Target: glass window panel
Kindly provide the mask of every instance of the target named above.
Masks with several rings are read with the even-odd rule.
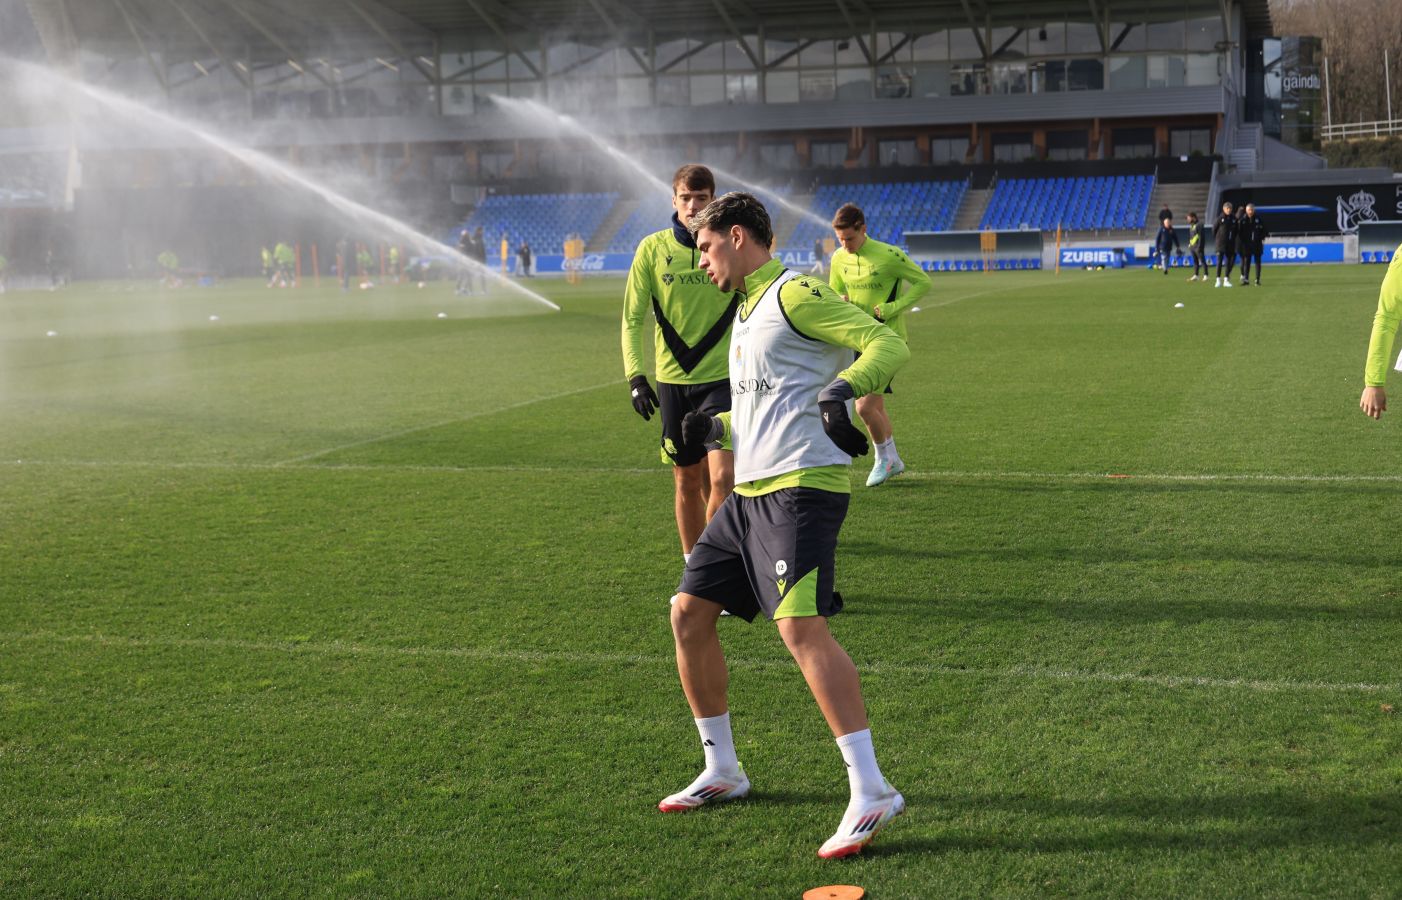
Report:
[[[1112,23],[1109,28],[1111,47],[1112,52],[1127,51],[1141,51],[1146,49],[1146,27],[1142,24]]]
[[[914,72],[912,68],[907,66],[880,66],[877,73],[876,94],[877,99],[899,99],[911,97],[913,93],[914,81]]]
[[[1027,32],[1021,29],[1010,27],[993,28],[991,42],[989,47],[990,53],[996,53],[999,58],[1021,58],[1027,55]]]
[[[950,67],[949,94],[953,96],[972,95],[987,92],[987,80],[985,66],[981,63],[955,65]]]
[[[799,55],[801,68],[816,67],[829,67],[834,64],[835,56],[835,42],[828,40],[819,40],[802,50]]]
[[[514,81],[510,83],[509,96],[519,98],[539,99],[542,94],[542,84],[538,81]]]
[[[645,74],[645,70],[639,64],[628,50],[624,48],[617,48],[613,53],[616,63],[616,73],[621,76]],[[645,60],[644,51],[640,51],[639,56]]]
[[[505,78],[507,74],[506,65],[506,58],[501,54],[490,51],[479,51],[472,54],[473,65],[480,67],[471,75],[476,80],[487,80]]]
[[[618,105],[624,107],[643,107],[651,105],[650,86],[649,79],[645,77],[628,77],[619,80],[618,89]]]
[[[981,59],[983,55],[973,31],[966,28],[950,30],[950,59],[966,60]]]
[[[662,75],[657,78],[657,102],[659,106],[684,106],[690,104],[690,82],[688,76],[672,75]]]
[[[1180,56],[1150,56],[1148,60],[1148,84],[1149,88],[1178,87],[1185,85],[1185,69],[1184,58]]]
[[[1028,53],[1032,56],[1058,54],[1066,52],[1066,27],[1064,23],[1058,22],[1052,22],[1029,28],[1028,41]]]
[[[797,71],[775,71],[767,74],[765,80],[765,101],[771,103],[788,103],[799,102],[799,79]]]
[[[1071,91],[1088,90],[1104,90],[1104,65],[1101,59],[1095,58],[1082,58],[1069,61],[1067,69],[1067,89]]]
[[[758,103],[758,74],[731,74],[725,76],[727,102],[735,104],[744,103]]]
[[[799,160],[796,148],[793,142],[774,142],[762,144],[760,148],[760,159],[768,167],[779,169],[792,169],[798,166]]]
[[[1044,77],[1043,84],[1043,89],[1048,92],[1060,92],[1069,90],[1068,77],[1068,62],[1061,60],[1052,60],[1045,63],[1043,70]]]
[[[1191,86],[1215,85],[1220,83],[1219,68],[1221,57],[1215,54],[1190,54],[1185,61],[1186,70],[1185,75],[1185,84]]]
[[[896,32],[884,32],[876,34],[875,56],[883,63],[899,63],[909,61],[912,57],[913,40],[907,41],[905,34]]]
[[[870,69],[864,68],[837,69],[837,100],[870,100],[873,96],[871,74]]]
[[[941,61],[949,59],[949,34],[946,30],[930,34],[922,35],[915,39],[913,43],[913,59],[918,60]]]
[[[991,91],[995,94],[1020,94],[1029,92],[1027,65],[1023,63],[994,63],[992,67]]]
[[[933,98],[947,95],[950,79],[950,67],[948,63],[922,63],[915,69],[911,90],[912,96],[918,98]]]
[[[1102,51],[1102,45],[1098,26],[1092,23],[1068,22],[1066,28],[1066,48],[1069,53],[1097,53]]]
[[[533,78],[537,77],[527,64],[527,60],[538,68],[540,63],[540,55],[538,51],[526,51],[519,53],[514,53],[508,57],[508,70],[507,74],[509,78]]]
[[[1171,22],[1152,23],[1147,26],[1147,33],[1146,40],[1148,50],[1182,50],[1185,44],[1184,23],[1180,20]]]
[[[784,60],[776,64],[778,68],[797,68],[798,64],[796,51],[799,43],[792,41],[766,40],[765,45],[765,60],[767,64],[775,64],[774,60]]]
[[[912,166],[918,163],[918,153],[915,139],[888,139],[878,141],[878,164],[884,166]]]
[[[713,75],[691,75],[690,99],[691,105],[696,106],[706,105],[725,102],[725,76],[718,74]]]
[[[862,66],[867,65],[867,59],[861,48],[863,44],[855,36],[838,40],[835,47],[837,65],[842,66]]]
[[[815,141],[810,144],[810,164],[817,168],[839,168],[843,166],[846,158],[847,147],[845,142],[837,141]]]
[[[725,66],[728,71],[753,71],[755,66],[738,40],[730,40],[725,46]],[[750,49],[758,55],[760,44],[755,36],[747,36],[746,42]]]
[[[829,71],[804,71],[800,73],[799,82],[799,99],[803,102],[828,101],[834,99],[836,86],[835,72]]]
[[[1186,24],[1186,47],[1190,50],[1213,50],[1219,42],[1224,40],[1221,21],[1220,17],[1214,16],[1189,20]]]
[[[1147,78],[1147,66],[1145,57],[1113,57],[1109,63],[1109,90],[1129,90],[1142,89],[1146,86]]]
[[[936,138],[931,140],[931,162],[937,165],[963,162],[968,143],[967,138]]]
[[[724,69],[725,61],[724,44],[720,42],[714,42],[705,46],[690,57],[687,64],[690,71],[718,72]]]

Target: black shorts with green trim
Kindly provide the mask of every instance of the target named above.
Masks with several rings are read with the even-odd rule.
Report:
[[[678,591],[720,604],[733,615],[752,621],[760,611],[771,619],[817,615],[830,618],[842,609],[842,596],[833,590],[837,541],[851,495],[795,486],[754,497],[731,493],[708,524],[688,559]]]
[[[701,384],[689,385],[658,382],[658,391],[662,433],[661,444],[663,459],[679,466],[690,466],[701,462],[710,450],[719,449],[719,444],[691,447],[684,446],[682,435],[682,421],[688,412],[699,411],[713,416],[731,409],[730,385],[728,379]]]
[[[889,394],[893,393],[892,387],[893,381],[888,383],[880,393]],[[862,354],[859,352],[854,352],[854,363],[859,360]],[[873,393],[878,393],[874,391]]]

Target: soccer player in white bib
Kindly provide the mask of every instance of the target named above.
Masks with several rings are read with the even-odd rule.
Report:
[[[883,778],[875,756],[857,670],[829,630],[826,618],[840,611],[843,600],[833,591],[836,540],[850,500],[850,459],[868,452],[867,438],[851,424],[848,402],[883,387],[910,357],[904,341],[864,311],[844,301],[822,280],[792,272],[771,256],[772,228],[766,209],[750,194],[730,193],[708,204],[691,222],[703,268],[722,291],[740,290],[741,300],[728,344],[732,410],[714,416],[699,410],[685,416],[683,438],[691,447],[730,437],[734,450],[735,489],[705,528],[687,563],[672,616],[680,679],[700,734],[706,764],[699,778],[658,805],[663,812],[678,812],[747,795],[751,783],[736,757],[728,710],[728,672],[716,625],[723,610],[751,622],[760,612],[775,622],[835,737],[848,772],[851,798],[837,830],[817,851],[825,859],[857,854],[887,822],[904,811],[904,798]]]
[[[1370,339],[1365,367],[1365,386],[1360,399],[1360,407],[1365,414],[1378,420],[1386,409],[1385,384],[1388,366],[1392,359],[1393,344],[1402,318],[1402,245],[1398,245],[1381,286],[1379,300]]]

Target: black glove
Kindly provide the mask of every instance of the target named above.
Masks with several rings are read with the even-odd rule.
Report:
[[[698,411],[688,412],[683,420],[681,427],[684,446],[698,446],[719,440],[723,433],[723,425],[720,420],[706,413]]]
[[[660,402],[656,394],[644,375],[640,374],[632,377],[629,381],[632,404],[636,412],[646,420],[650,419],[654,411],[660,406]]]

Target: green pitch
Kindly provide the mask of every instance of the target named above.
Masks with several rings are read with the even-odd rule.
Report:
[[[447,287],[269,291],[251,283],[167,292],[107,284],[0,297],[0,895],[147,896],[795,897],[813,885],[859,883],[873,899],[1008,895],[1204,896],[1386,896],[1402,879],[1402,570],[1396,531],[1402,508],[1402,407],[1375,424],[1356,409],[1381,267],[1267,268],[1265,288],[1221,290],[1143,271],[937,275],[935,293],[909,321],[915,354],[888,403],[910,473],[877,490],[857,489],[839,553],[838,580],[850,607],[832,625],[862,670],[880,762],[911,808],[855,863],[822,863],[814,856],[848,799],[840,755],[771,625],[724,621],[737,747],[755,786],[749,800],[671,817],[653,807],[697,773],[701,751],[673,669],[667,602],[680,573],[667,470],[658,465],[656,428],[631,412],[619,364],[620,280],[535,282],[564,312],[538,315],[508,296],[454,299]]]

